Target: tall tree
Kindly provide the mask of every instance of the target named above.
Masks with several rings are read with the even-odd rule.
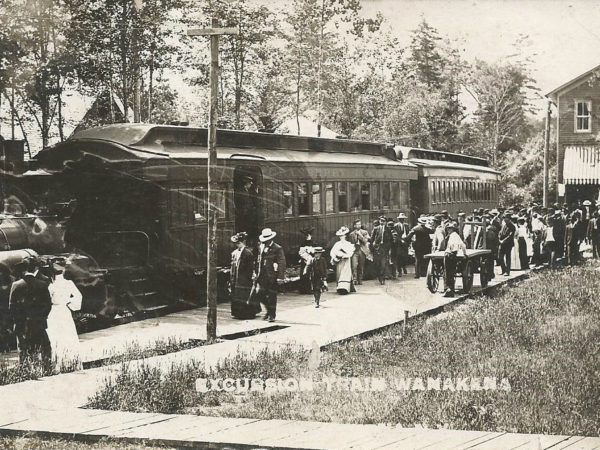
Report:
[[[136,115],[138,120],[148,119],[152,114],[153,103],[152,90],[156,70],[171,65],[178,51],[170,39],[175,36],[175,30],[170,24],[171,15],[187,6],[186,0],[145,0],[138,2],[127,0],[64,0],[70,16],[66,32],[68,49],[76,62],[76,70],[83,92],[97,96],[103,91],[108,91],[112,97],[116,92],[123,101],[124,116],[128,118],[128,113],[132,105],[136,106]],[[137,99],[142,97],[141,84],[147,84],[149,94],[145,103],[145,113]]]
[[[475,63],[472,78],[467,88],[477,103],[477,109],[475,113],[475,120],[481,143],[494,166],[498,166],[500,153],[518,147],[521,133],[527,128],[526,114],[534,112],[531,100],[537,89],[526,65],[518,61],[511,61],[500,63],[489,63],[479,60]]]

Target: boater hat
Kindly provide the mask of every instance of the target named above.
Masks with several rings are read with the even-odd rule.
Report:
[[[263,229],[261,234],[259,237],[259,241],[262,242],[268,241],[274,238],[277,234],[277,233],[273,231],[269,228],[264,228],[266,229]]]
[[[340,236],[348,234],[350,231],[346,226],[342,226],[336,233],[337,236]]]
[[[397,219],[407,219],[408,217],[402,212],[400,212],[397,217]]]
[[[583,201],[582,205],[585,206],[591,206],[591,201],[587,200],[586,200],[584,201]]]
[[[312,249],[312,253],[323,253],[325,251],[323,247],[313,247]]]

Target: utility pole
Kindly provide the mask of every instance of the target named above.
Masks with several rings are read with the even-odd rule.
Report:
[[[209,113],[208,146],[207,176],[208,180],[208,225],[207,248],[207,339],[213,342],[216,338],[217,303],[216,241],[217,227],[216,207],[217,201],[217,191],[218,187],[216,178],[217,160],[216,140],[218,88],[218,69],[219,35],[239,35],[239,29],[233,27],[227,28],[219,28],[217,20],[212,18],[212,28],[188,29],[187,36],[210,36],[211,65],[210,70],[210,102]]]
[[[550,132],[551,108],[551,103],[552,102],[548,101],[547,106],[547,112],[545,120],[544,147],[543,174],[543,205],[546,209],[549,204],[549,171],[548,162],[549,154]]]

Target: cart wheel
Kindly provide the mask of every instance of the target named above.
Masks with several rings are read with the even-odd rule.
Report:
[[[466,293],[470,292],[473,282],[473,274],[472,265],[471,261],[465,261],[464,267],[462,273],[463,289],[464,293]]]
[[[428,288],[432,293],[436,293],[438,288],[439,282],[439,275],[437,270],[435,270],[435,266],[433,260],[434,259],[430,259],[428,266],[426,279]]]

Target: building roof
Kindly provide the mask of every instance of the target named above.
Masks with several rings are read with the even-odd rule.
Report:
[[[584,82],[592,75],[596,72],[600,71],[600,65],[597,66],[574,78],[558,87],[546,94],[546,96],[554,101],[561,95],[565,92],[579,85]]]

